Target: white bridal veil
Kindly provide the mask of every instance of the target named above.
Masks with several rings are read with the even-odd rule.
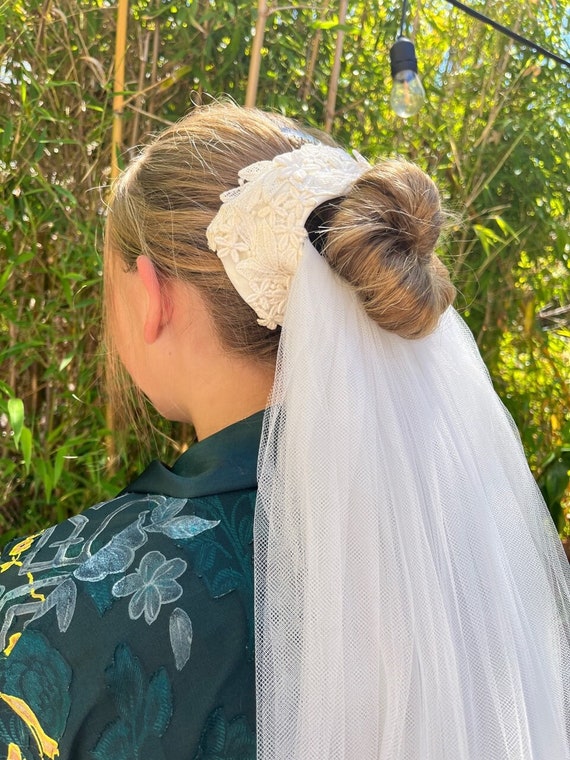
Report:
[[[255,524],[255,597],[259,760],[570,760],[570,570],[553,525],[527,465],[516,429],[494,390],[469,331],[452,307],[445,312],[436,331],[424,339],[407,340],[382,330],[367,317],[358,299],[305,238],[301,259],[288,295],[273,395],[265,419],[259,462],[259,490]]]

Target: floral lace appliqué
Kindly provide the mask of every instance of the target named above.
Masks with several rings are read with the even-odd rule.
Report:
[[[240,295],[255,310],[260,325],[274,329],[283,322],[290,285],[302,255],[315,250],[310,242],[304,225],[310,214],[321,203],[346,193],[354,183],[371,166],[356,152],[354,158],[341,149],[319,144],[305,144],[301,148],[278,156],[272,161],[257,162],[239,172],[240,186],[220,195],[223,204],[206,231],[209,247],[218,254],[232,283]]]

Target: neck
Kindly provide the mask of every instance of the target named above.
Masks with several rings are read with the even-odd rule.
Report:
[[[231,359],[226,356],[221,362],[222,366],[210,374],[209,380],[204,377],[204,382],[195,384],[191,400],[191,420],[199,441],[232,424],[244,419],[266,407],[273,382],[274,368],[241,360]]]

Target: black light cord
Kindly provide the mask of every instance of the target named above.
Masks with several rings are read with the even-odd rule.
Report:
[[[403,0],[402,8],[401,21],[400,26],[399,37],[403,37],[407,10],[407,0]]]
[[[445,0],[449,3],[467,14],[488,25],[516,41],[531,48],[549,58],[569,67],[570,67],[570,61],[565,59],[535,43],[473,9],[467,6],[458,0]],[[408,0],[404,0],[404,10],[407,1]],[[402,17],[402,29],[403,27],[403,15]]]

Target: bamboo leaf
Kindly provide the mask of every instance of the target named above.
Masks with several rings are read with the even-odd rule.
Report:
[[[8,415],[13,434],[15,445],[18,447],[24,424],[24,406],[23,401],[19,398],[10,398],[7,404]]]

